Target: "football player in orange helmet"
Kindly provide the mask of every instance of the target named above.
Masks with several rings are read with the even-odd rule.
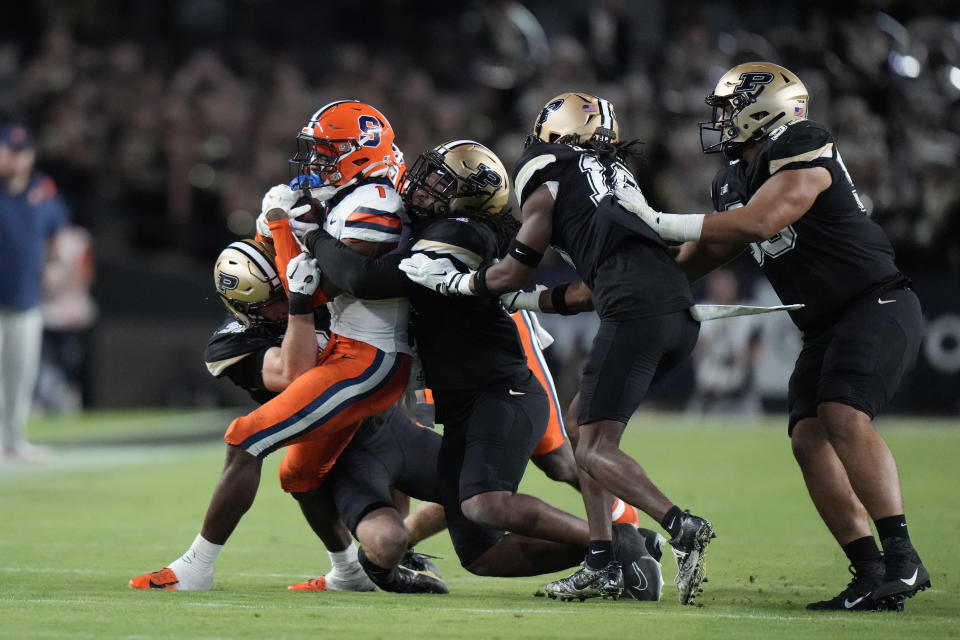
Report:
[[[405,298],[369,301],[330,291],[330,340],[313,367],[301,374],[280,393],[249,414],[233,421],[226,433],[227,459],[220,481],[209,504],[200,534],[184,555],[160,571],[133,579],[131,587],[209,590],[213,583],[213,562],[256,496],[263,458],[279,448],[289,447],[280,467],[281,487],[295,495],[317,491],[364,419],[386,410],[402,396],[410,373],[412,348],[407,337],[408,304]],[[326,202],[325,230],[360,252],[376,254],[398,243],[403,205],[388,174],[394,164],[393,129],[377,109],[356,101],[337,101],[318,110],[298,135],[298,152],[294,159],[300,176],[318,176],[321,186],[309,190],[313,199]],[[261,235],[272,237],[276,248],[278,272],[287,274],[290,318],[308,315],[311,321],[321,274],[314,271],[312,258],[300,253],[292,235],[319,225],[298,219],[311,206],[298,204],[303,194],[300,179],[293,190],[287,184],[274,186],[263,199],[263,225],[257,224]]]
[[[315,172],[320,178],[322,185],[334,188],[335,192],[356,184],[365,179],[383,176],[392,177],[398,164],[396,157],[399,150],[394,143],[394,131],[385,117],[374,107],[355,100],[343,100],[330,103],[316,111],[297,136],[298,150],[291,160],[300,174],[307,175]]]

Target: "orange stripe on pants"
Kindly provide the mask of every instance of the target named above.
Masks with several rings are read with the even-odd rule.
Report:
[[[531,335],[530,327],[528,327],[521,312],[516,312],[511,315],[518,329],[523,347],[527,357],[528,366],[544,388],[550,398],[550,411],[549,422],[545,433],[532,455],[542,455],[550,452],[560,447],[566,439],[561,417],[562,411],[555,393],[552,377],[542,361],[543,357],[535,336]]]

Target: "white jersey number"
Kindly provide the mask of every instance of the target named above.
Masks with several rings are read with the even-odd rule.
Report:
[[[583,173],[591,189],[590,199],[595,205],[599,205],[600,201],[615,190],[618,186],[623,185],[639,188],[637,182],[628,168],[619,162],[614,162],[608,170],[595,156],[585,153],[580,156],[579,167]],[[607,181],[612,178],[611,182]]]

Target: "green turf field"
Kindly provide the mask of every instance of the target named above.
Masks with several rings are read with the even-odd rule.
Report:
[[[223,445],[216,440],[230,413],[133,412],[38,420],[30,424],[33,439],[54,445],[53,459],[45,466],[0,466],[0,638],[418,638],[786,638],[960,638],[958,533],[960,529],[960,420],[925,421],[885,418],[877,424],[899,461],[912,536],[932,575],[933,588],[906,602],[906,612],[815,615],[804,610],[805,602],[834,596],[848,581],[845,559],[817,517],[801,483],[780,419],[752,427],[729,423],[691,423],[673,416],[638,417],[625,434],[624,445],[675,502],[711,519],[719,533],[707,556],[709,583],[696,608],[676,603],[672,561],[664,559],[665,595],[660,603],[596,601],[562,603],[533,596],[549,578],[509,579],[479,578],[462,571],[444,534],[424,542],[417,550],[437,555],[452,592],[444,596],[288,592],[285,585],[321,574],[328,566],[326,555],[303,521],[294,502],[279,490],[276,473],[280,455],[268,457],[258,499],[217,561],[215,588],[209,592],[141,592],[127,588],[130,577],[162,567],[184,551],[196,534],[223,461]],[[532,465],[522,488],[582,515],[578,494],[550,482]],[[184,445],[177,441],[194,434],[200,442]]]

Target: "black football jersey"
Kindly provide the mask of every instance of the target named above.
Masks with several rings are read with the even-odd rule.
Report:
[[[259,403],[264,403],[278,394],[264,387],[262,370],[264,356],[267,350],[273,347],[280,347],[283,339],[283,333],[256,326],[246,327],[228,313],[225,322],[211,335],[205,350],[204,359],[209,372],[216,377],[227,377],[235,384],[248,392],[253,399]],[[324,306],[315,310],[314,316],[319,345],[329,339],[329,314]]]
[[[872,292],[906,281],[894,264],[894,251],[883,230],[868,217],[829,131],[821,124],[807,120],[798,120],[772,131],[759,154],[747,165],[735,160],[719,171],[714,180],[711,190],[715,210],[722,211],[743,206],[771,175],[779,171],[822,166],[831,173],[832,185],[819,195],[807,213],[768,240],[750,245],[751,254],[763,270],[784,304],[803,303],[805,308],[790,313],[796,325],[803,331],[819,328],[853,301]]]
[[[622,208],[611,194],[621,184],[636,186],[636,179],[623,163],[602,157],[586,149],[564,144],[533,144],[526,149],[517,163],[513,181],[521,204],[541,185],[548,184],[555,188],[552,247],[558,251],[592,290],[596,309],[601,318],[639,318],[673,312],[691,306],[693,301],[686,278],[667,251],[666,245],[658,235],[635,215]]]
[[[413,223],[406,243],[396,251],[376,258],[368,258],[354,251],[323,231],[310,233],[307,241],[312,254],[317,258],[321,270],[334,284],[358,297],[373,299],[406,296],[412,305],[411,329],[424,370],[427,386],[435,390],[483,388],[499,380],[506,380],[527,371],[526,357],[516,327],[496,297],[468,296],[447,297],[411,281],[397,266],[403,258],[414,253],[423,253],[432,258],[448,258],[460,271],[474,270],[496,259],[498,251],[495,233],[481,222],[464,218],[431,218]]]
[[[528,369],[526,358],[515,324],[496,297],[467,296],[447,297],[411,282],[407,292],[414,311],[413,331],[425,373],[427,386],[434,390],[455,389],[476,389],[525,373]],[[423,253],[431,258],[447,258],[462,271],[475,270],[497,259],[498,248],[494,232],[483,223],[465,218],[433,218],[414,226],[411,253]]]

